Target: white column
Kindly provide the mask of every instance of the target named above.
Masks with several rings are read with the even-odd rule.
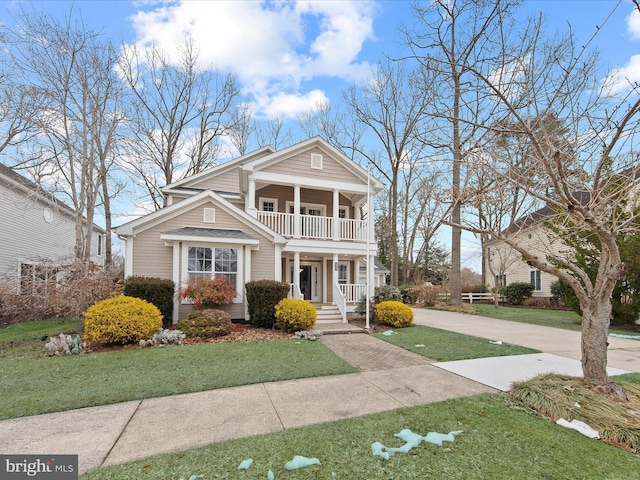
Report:
[[[333,195],[333,240],[337,242],[340,238],[340,233],[339,235],[340,230],[339,228],[340,224],[339,211],[339,190],[334,188]]]
[[[300,252],[296,251],[294,254],[294,259],[293,278],[292,280],[295,285],[294,295],[300,291]]]
[[[131,237],[127,237],[125,245],[125,279],[133,275],[133,266],[134,244],[134,236],[129,236]]]
[[[322,260],[322,302],[324,303],[328,303],[328,278],[327,263],[327,259],[323,257]]]
[[[274,280],[279,281],[283,281],[282,270],[282,248],[280,245],[276,245],[274,250],[275,254],[274,275]]]
[[[301,234],[301,230],[300,225],[301,224],[300,207],[301,202],[300,197],[300,185],[297,183],[294,187],[294,238],[300,238]]]
[[[245,209],[252,217],[257,218],[257,210],[255,200],[256,183],[254,179],[249,179],[248,191],[246,196]]]
[[[252,272],[251,263],[251,248],[248,246],[244,246],[244,262],[243,275],[244,277],[240,283],[243,285],[250,281],[251,281],[251,270]],[[250,320],[248,309],[248,306],[244,290],[239,296],[245,300],[243,301],[244,307],[244,312],[245,320],[248,321]]]
[[[174,241],[173,244],[172,274],[172,278],[177,290],[181,287],[180,278],[180,247],[181,243],[177,241]],[[175,295],[174,300],[172,318],[172,324],[177,324],[179,317],[179,310],[181,299],[181,295]]]

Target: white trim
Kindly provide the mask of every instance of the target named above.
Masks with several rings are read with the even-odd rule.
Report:
[[[269,202],[273,203],[274,207],[273,213],[274,212],[278,212],[278,199],[276,198],[263,197],[259,197],[259,201],[258,208],[259,211],[266,211],[262,208],[264,207],[263,203],[265,202]]]
[[[216,212],[215,208],[205,207],[203,210],[203,223],[216,223]]]
[[[172,248],[173,248],[172,253],[173,258],[172,273],[172,279],[177,290],[175,297],[174,298],[172,316],[172,324],[176,324],[179,320],[179,312],[181,300],[181,296],[179,295],[180,283],[180,251],[181,245],[179,241],[174,241]]]
[[[323,155],[315,153],[311,153],[310,156],[310,168],[313,169],[318,170],[322,170],[323,168]]]
[[[127,278],[133,275],[133,268],[134,246],[134,237],[127,237],[125,243],[125,270],[124,274],[125,278]]]
[[[297,184],[301,186],[314,189],[318,189],[318,179],[313,177],[309,177],[270,172],[263,172],[259,171],[252,174],[252,178],[259,181],[276,184],[287,185]],[[355,193],[366,194],[367,190],[367,185],[346,182],[338,180],[322,179],[322,189],[329,190],[339,189],[343,193]],[[377,191],[381,191],[383,187],[381,183],[381,187]]]
[[[160,235],[160,239],[166,241],[178,241],[195,243],[193,242],[212,244],[232,244],[236,247],[246,245],[259,245],[259,239],[233,238],[214,238],[206,236],[201,236],[185,235],[162,233]]]
[[[305,208],[305,212],[304,215],[309,215],[308,212],[309,209],[320,210],[321,214],[320,216],[326,216],[326,205],[322,204],[306,203],[300,201],[300,208]],[[295,208],[294,202],[290,201],[286,201],[286,213],[296,213],[295,211],[291,212],[291,210]]]
[[[237,250],[236,257],[237,266],[236,271],[236,296],[233,301],[234,304],[243,303],[244,276],[244,250],[242,245],[224,244],[205,245],[181,242],[182,252],[181,256],[182,260],[182,265],[180,269],[180,285],[186,283],[188,280],[188,257],[189,247],[202,247],[214,249],[219,248],[228,248]],[[181,304],[189,304],[191,302],[181,299]],[[213,252],[212,259],[215,257],[215,252]],[[178,283],[176,283],[176,288],[179,288]],[[211,271],[213,275],[215,272]]]

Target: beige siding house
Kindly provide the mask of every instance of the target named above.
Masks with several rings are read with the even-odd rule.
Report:
[[[45,259],[47,264],[60,265],[68,261],[74,255],[75,235],[74,211],[69,207],[46,192],[42,191],[37,185],[5,165],[0,164],[0,275],[3,281],[7,281],[15,286],[18,291],[26,285],[35,285],[37,278],[48,275],[42,264]],[[106,231],[93,224],[91,252],[91,259],[96,265],[104,266],[104,242]]]
[[[244,284],[253,280],[270,279],[290,283],[291,296],[317,303],[337,305],[345,322],[347,312],[365,293],[367,286],[372,290],[375,283],[375,268],[370,269],[369,280],[360,268],[368,261],[375,265],[376,242],[373,232],[373,222],[367,222],[363,212],[369,211],[373,196],[383,188],[382,184],[338,150],[318,136],[279,151],[266,147],[166,186],[163,190],[168,202],[165,208],[118,227],[115,232],[126,242],[125,276],[137,275],[169,278],[182,287],[193,276],[225,276],[235,283],[237,295],[232,305],[224,307],[234,319],[247,319]],[[173,318],[175,323],[193,308],[182,299],[176,297]]]

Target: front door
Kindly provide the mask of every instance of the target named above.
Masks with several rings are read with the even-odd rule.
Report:
[[[319,264],[314,263],[300,264],[300,290],[304,299],[313,302],[320,302],[319,268]]]

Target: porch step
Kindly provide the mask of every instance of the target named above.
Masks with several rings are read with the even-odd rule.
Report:
[[[340,312],[336,305],[316,305],[317,315],[316,324],[327,324],[331,323],[333,324],[342,322],[342,317]]]

